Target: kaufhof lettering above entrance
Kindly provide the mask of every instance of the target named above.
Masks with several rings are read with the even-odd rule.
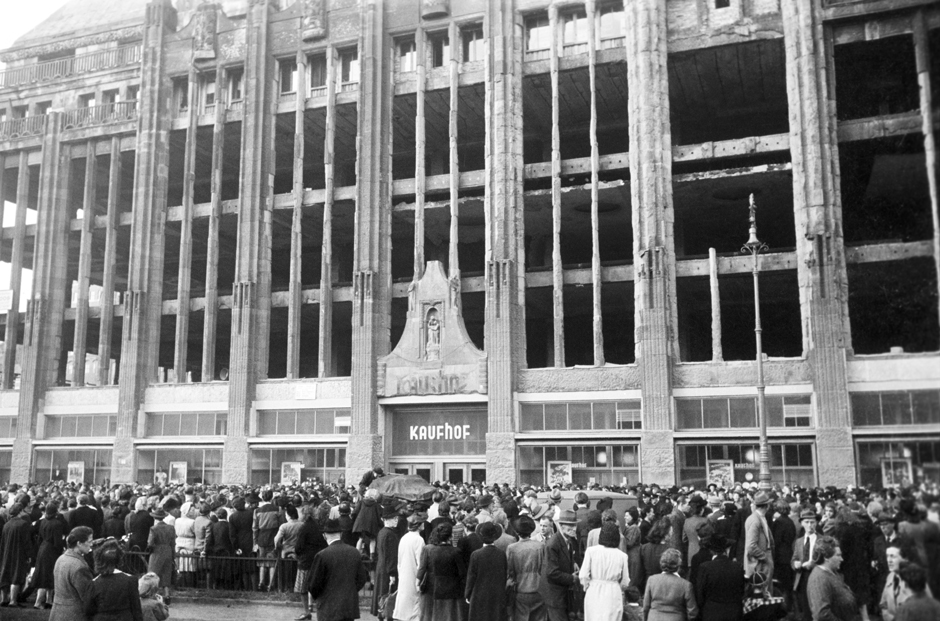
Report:
[[[439,455],[470,456],[486,454],[485,439],[487,431],[487,411],[481,408],[430,408],[396,409],[389,415],[389,421],[392,431],[392,456]]]

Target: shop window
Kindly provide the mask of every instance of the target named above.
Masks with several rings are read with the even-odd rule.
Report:
[[[296,59],[288,59],[280,60],[278,66],[279,66],[280,94],[296,93],[297,85],[297,66]]]
[[[734,483],[748,483],[757,481],[759,472],[759,448],[756,443],[748,444],[684,444],[676,447],[680,485],[693,485],[700,488],[706,487],[710,462],[715,461],[733,462]],[[808,487],[816,486],[813,447],[811,443],[770,443],[771,478],[776,483],[797,484]]]
[[[600,49],[606,49],[621,47],[624,43],[625,32],[624,23],[624,15],[622,3],[602,5],[599,12],[599,22],[598,33],[600,40]]]
[[[551,31],[549,19],[546,13],[529,17],[525,21],[526,43],[526,61],[543,60],[549,58],[551,46]]]
[[[641,406],[640,401],[605,402],[539,403],[521,403],[519,431],[589,430],[642,429]]]
[[[765,409],[769,427],[811,427],[812,419],[811,399],[810,395],[793,395],[795,396],[771,397],[765,397]]]
[[[147,437],[176,436],[226,436],[227,418],[227,413],[221,412],[185,412],[183,413],[153,413],[147,415],[146,432]]]
[[[578,485],[589,485],[592,481],[599,485],[620,485],[637,483],[639,476],[639,447],[635,444],[612,444],[600,445],[587,444],[568,446],[539,446],[521,445],[517,447],[517,461],[519,469],[519,480],[521,484],[542,485],[549,483],[549,467],[555,472],[567,470],[570,466],[571,482]]]
[[[431,52],[432,67],[442,67],[449,63],[451,59],[450,54],[450,46],[448,33],[442,33],[429,34],[429,41]]]
[[[175,448],[141,449],[137,451],[137,480],[164,484],[168,481],[184,481],[189,484],[220,484],[222,477],[222,448],[214,448],[189,447],[190,448]]]
[[[319,482],[335,484],[341,482],[345,475],[346,447],[317,447],[313,448],[289,448],[255,449],[251,450],[251,485],[268,485],[281,483],[283,479],[296,478],[296,472],[299,467],[299,481],[315,480]]]
[[[326,90],[328,74],[328,70],[325,53],[308,57],[309,76],[311,96],[322,96],[326,94]]]
[[[461,28],[462,62],[474,62],[483,60],[485,53],[485,45],[482,25],[479,24]]]
[[[586,12],[582,9],[561,13],[563,52],[565,56],[588,52],[588,26]]]
[[[4,417],[0,417],[0,438],[13,438],[16,436],[17,418],[14,416],[6,416]],[[0,480],[7,480],[9,479],[4,479],[0,478]]]
[[[37,449],[35,453],[32,480],[37,482],[62,481],[74,478],[81,479],[84,483],[101,485],[111,477],[111,463],[112,453],[111,449],[103,449],[87,448],[77,449],[63,448],[54,450]]]
[[[940,482],[940,439],[929,438],[921,440],[888,441],[884,440],[859,440],[856,444],[856,454],[859,484],[876,488],[936,483]]]
[[[746,428],[757,427],[757,406],[755,397],[714,398],[690,399],[682,398],[676,399],[676,424],[678,430],[703,429]],[[796,396],[765,396],[765,411],[769,427],[808,427],[812,425],[811,403],[809,394]]]
[[[45,438],[108,437],[113,437],[116,433],[116,415],[99,414],[95,415],[74,415],[56,416],[46,415],[45,420],[45,428],[44,432]]]
[[[852,393],[851,397],[853,425],[858,427],[871,426],[924,425],[940,423],[940,390],[924,390],[922,391],[882,392]]]
[[[302,410],[263,410],[258,412],[258,434],[263,436],[278,435],[323,435],[348,434],[350,425],[350,411],[346,409],[304,409]]]

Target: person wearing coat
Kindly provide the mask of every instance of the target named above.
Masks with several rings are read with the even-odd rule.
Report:
[[[637,577],[631,576],[632,583],[641,593],[645,593],[646,582],[648,577],[659,572],[661,555],[670,547],[664,540],[668,534],[671,527],[668,520],[659,520],[650,530],[647,537],[648,541],[640,546],[640,560]]]
[[[212,588],[225,588],[231,585],[233,574],[232,562],[227,557],[235,556],[234,542],[229,524],[227,520],[228,514],[225,508],[221,506],[216,513],[217,520],[209,524],[205,541],[204,554],[209,557],[209,577]]]
[[[0,592],[5,595],[9,592],[9,599],[0,602],[0,606],[18,606],[21,591],[25,585],[30,569],[30,562],[33,551],[33,535],[32,521],[29,514],[20,503],[14,503],[8,511],[8,520],[0,533]]]
[[[108,540],[94,550],[95,571],[99,574],[91,583],[87,597],[84,601],[84,612],[89,621],[144,621],[138,587],[137,579],[117,569],[123,557],[123,552],[118,541]]]
[[[648,577],[643,606],[646,621],[690,621],[698,616],[698,608],[690,583],[678,575],[682,557],[680,552],[674,548],[669,548],[661,555],[660,564],[662,573]]]
[[[792,608],[792,594],[795,577],[791,563],[794,543],[796,539],[796,527],[790,516],[790,506],[786,501],[779,499],[773,504],[777,514],[771,526],[771,530],[773,541],[773,551],[774,577],[784,595],[788,610]]]
[[[575,562],[578,551],[576,528],[578,522],[576,514],[572,511],[568,510],[562,512],[558,522],[560,530],[545,545],[545,553],[539,591],[543,598],[549,621],[567,621],[569,610],[568,592],[578,584],[578,568]]]
[[[620,548],[620,536],[618,524],[614,521],[603,523],[598,540],[599,545],[589,547],[585,552],[583,564],[579,572],[579,578],[585,592],[584,603],[585,620],[590,621],[621,621],[623,613],[623,591],[630,585],[628,556]]]
[[[148,562],[148,571],[154,573],[160,577],[160,585],[164,592],[164,600],[169,603],[170,599],[170,590],[172,583],[172,575],[174,567],[174,552],[176,540],[176,533],[174,528],[163,521],[168,514],[161,508],[157,508],[150,514],[154,521],[147,543],[147,548],[151,551]]]
[[[417,575],[425,542],[420,533],[422,527],[425,520],[415,513],[407,518],[408,532],[400,539],[397,555],[398,593],[392,617],[395,621],[419,621],[422,613],[421,606],[421,595],[417,587]]]
[[[815,511],[811,509],[803,509],[800,514],[800,521],[805,535],[796,540],[793,549],[791,565],[794,571],[794,582],[793,586],[799,617],[803,621],[813,621],[807,597],[807,585],[809,577],[815,565],[813,558],[813,553],[818,536],[816,532],[817,518]]]
[[[746,584],[743,568],[726,555],[729,544],[727,538],[719,534],[714,534],[706,540],[708,550],[713,554],[712,560],[704,562],[700,567],[695,590],[697,604],[700,608],[700,621],[740,621],[743,616],[743,596]]]
[[[429,617],[432,621],[466,621],[468,612],[465,598],[466,566],[458,549],[452,545],[452,527],[445,523],[438,526],[432,534],[432,539],[436,533],[437,545],[429,545],[424,548],[424,561],[419,567],[417,576],[419,583],[426,574],[430,577],[431,598],[430,602],[431,610]],[[423,613],[427,615],[427,609]]]
[[[379,601],[391,591],[397,580],[398,572],[398,549],[400,538],[396,529],[398,521],[398,511],[394,506],[383,507],[383,516],[384,527],[379,531],[376,541],[376,557],[375,574],[371,613],[378,616]]]
[[[87,621],[84,611],[84,601],[91,586],[93,575],[84,557],[91,549],[93,538],[93,531],[87,527],[79,527],[72,530],[66,538],[67,550],[56,560],[54,568],[54,588],[55,596],[49,621]]]
[[[753,502],[754,510],[745,522],[745,560],[744,565],[746,578],[757,572],[766,577],[766,584],[768,588],[772,582],[774,570],[773,549],[773,538],[766,517],[770,507],[771,499],[767,493],[761,491],[756,494]]]
[[[842,564],[842,555],[838,542],[831,537],[824,536],[817,539],[813,555],[816,565],[810,574],[807,587],[807,596],[814,621],[855,621],[860,617],[857,603],[851,589],[847,585],[839,572]]]
[[[323,533],[328,545],[325,549],[319,552],[313,560],[308,581],[308,590],[312,598],[317,601],[317,621],[343,621],[359,618],[359,592],[369,579],[368,573],[357,550],[341,541],[342,529],[337,519],[328,519],[324,528]]]
[[[479,533],[484,543],[484,547],[472,553],[466,579],[465,598],[469,605],[468,621],[505,621],[507,609],[505,595],[508,571],[506,554],[494,545],[503,532],[495,522],[487,522],[479,527]]]
[[[507,548],[507,562],[508,582],[512,584],[514,591],[512,621],[545,621],[547,614],[538,591],[543,561],[543,544],[530,538],[536,527],[534,519],[527,515],[522,515],[517,521],[515,530],[521,539]]]
[[[59,502],[52,501],[46,505],[44,517],[38,521],[34,527],[39,543],[35,570],[31,585],[38,590],[34,608],[51,608],[51,602],[54,591],[54,567],[57,560],[65,548],[65,540],[69,531],[66,520],[59,512]]]

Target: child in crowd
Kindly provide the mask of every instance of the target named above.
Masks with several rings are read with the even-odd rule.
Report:
[[[624,590],[625,602],[622,617],[622,621],[643,621],[643,611],[640,605],[640,594],[639,589],[635,586],[631,586]]]
[[[141,607],[144,621],[163,621],[169,618],[169,611],[161,596],[157,594],[159,587],[159,578],[154,572],[148,572],[139,578],[138,589],[141,601]]]

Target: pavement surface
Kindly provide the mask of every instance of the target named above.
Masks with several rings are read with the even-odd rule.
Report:
[[[170,621],[288,621],[297,617],[302,611],[300,604],[237,602],[229,600],[205,598],[197,601],[174,600],[170,608]],[[35,610],[31,605],[27,608],[0,608],[0,621],[47,621],[49,617],[49,610]],[[366,610],[362,610],[359,617],[364,621],[377,621],[376,617],[372,615]]]

